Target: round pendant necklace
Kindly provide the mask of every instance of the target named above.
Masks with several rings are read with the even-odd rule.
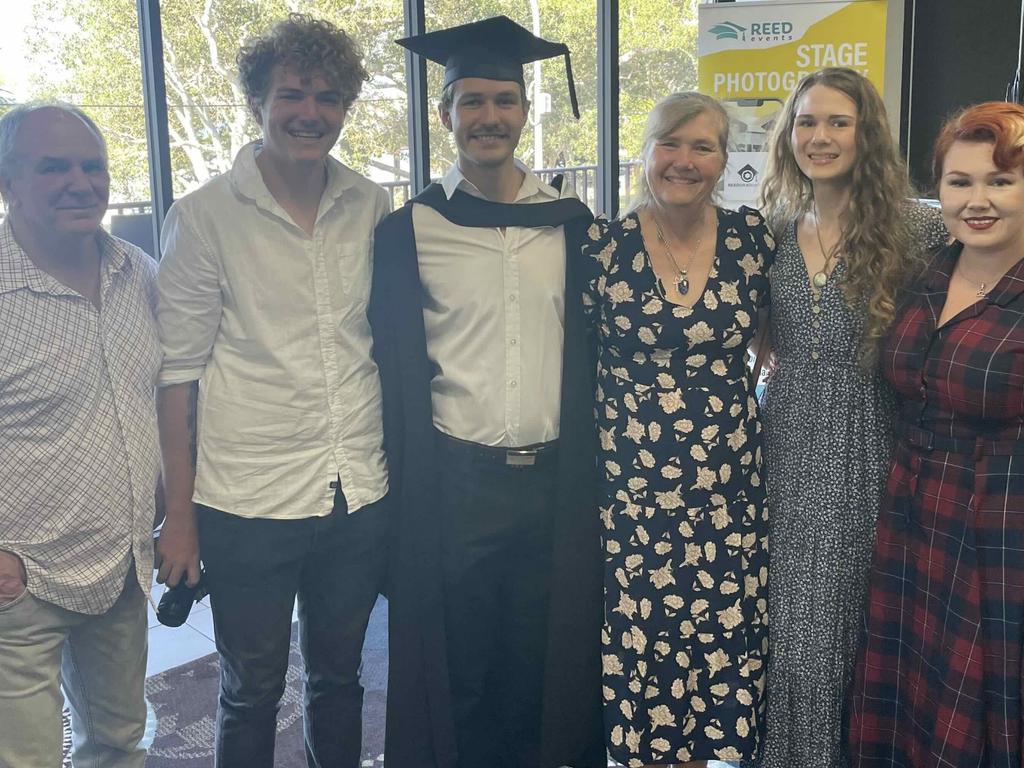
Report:
[[[825,261],[821,269],[816,272],[811,278],[812,285],[819,291],[824,288],[828,280],[829,274],[829,268],[839,249],[838,241],[835,246],[830,251],[826,253],[820,234],[818,212],[817,213],[816,203],[812,203],[812,208],[814,215],[815,234],[823,256],[825,257]]]
[[[651,216],[655,224],[657,237],[671,263],[678,273],[675,282],[676,289],[681,296],[688,294],[690,287],[690,283],[688,275],[688,268],[699,249],[702,242],[702,236],[698,238],[695,245],[692,250],[689,258],[685,264],[681,266],[677,261],[665,237],[657,217],[652,212]],[[703,221],[703,215],[698,225],[702,225]]]

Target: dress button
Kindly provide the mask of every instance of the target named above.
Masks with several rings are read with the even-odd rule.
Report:
[[[820,356],[820,353],[816,350],[812,350],[810,354],[811,358],[814,360],[818,360]]]
[[[821,309],[820,305],[815,303],[812,307],[812,312],[815,314],[820,314],[821,310]]]

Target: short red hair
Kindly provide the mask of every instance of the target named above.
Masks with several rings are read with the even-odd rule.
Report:
[[[935,143],[933,159],[933,173],[936,180],[941,177],[945,156],[954,142],[959,141],[993,144],[993,164],[1002,171],[1017,169],[1024,170],[1024,106],[1014,103],[992,101],[966,108],[945,123]]]

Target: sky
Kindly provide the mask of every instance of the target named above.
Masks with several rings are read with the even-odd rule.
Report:
[[[30,26],[33,20],[33,7],[36,0],[0,0],[0,9],[2,9],[2,24],[0,24],[0,87],[9,93],[2,94],[8,98],[12,95],[19,101],[26,98],[32,73],[27,61],[25,53],[26,27]],[[57,29],[53,34],[60,34]]]
[[[33,0],[0,0],[3,6],[4,23],[0,25],[0,87],[12,93],[17,98],[22,98],[27,84],[28,70],[25,64],[25,57],[23,51],[24,29],[30,23]]]

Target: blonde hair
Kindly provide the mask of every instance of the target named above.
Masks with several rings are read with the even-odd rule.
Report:
[[[728,157],[729,118],[723,106],[715,99],[697,92],[689,91],[674,93],[660,100],[652,109],[648,117],[642,140],[641,155],[645,171],[655,144],[671,134],[684,124],[704,113],[708,113],[716,117],[719,123],[718,139],[719,147],[724,159],[723,166]],[[651,205],[653,196],[644,171],[637,180],[636,191],[624,213],[628,214]]]
[[[866,314],[860,349],[861,362],[868,368],[876,362],[879,345],[894,319],[900,292],[923,265],[924,253],[920,243],[915,242],[904,213],[908,198],[914,196],[905,164],[892,137],[884,103],[871,82],[850,68],[827,68],[803,77],[787,100],[770,138],[768,159],[760,190],[759,205],[776,233],[781,233],[798,217],[808,212],[814,203],[813,186],[798,166],[790,143],[798,104],[810,88],[820,85],[837,90],[852,100],[856,107],[855,137],[856,157],[850,181],[850,200],[838,248],[843,254],[846,273],[841,289],[849,306],[864,305]]]

